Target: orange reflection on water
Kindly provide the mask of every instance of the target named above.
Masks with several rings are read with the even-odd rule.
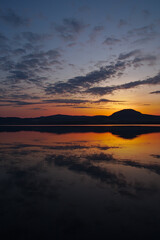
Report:
[[[121,160],[125,159],[129,159],[146,163],[152,159],[152,155],[159,155],[159,145],[160,133],[154,133],[144,134],[134,137],[130,138],[130,139],[118,136],[110,132],[97,133],[93,132],[83,132],[85,133],[75,132],[67,133],[63,134],[63,133],[59,134],[51,132],[26,131],[25,131],[18,132],[0,132],[0,143],[3,144],[25,144],[37,146],[45,145],[49,146],[53,146],[59,144],[63,145],[68,144],[78,144],[89,147],[87,150],[85,147],[84,151],[89,151],[89,148],[94,146],[108,147],[107,152],[114,154],[114,156]],[[156,161],[158,159],[153,159]]]

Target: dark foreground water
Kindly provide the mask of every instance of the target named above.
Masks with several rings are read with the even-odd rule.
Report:
[[[150,239],[160,239],[160,127],[129,127],[111,126],[95,127],[91,126],[85,127],[42,127],[0,127],[0,233],[1,239],[33,240],[40,239],[111,239],[117,238],[136,239],[150,237]]]

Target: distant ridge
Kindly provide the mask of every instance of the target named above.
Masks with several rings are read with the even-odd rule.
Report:
[[[94,116],[81,116],[61,115],[62,114],[47,116],[43,116],[35,118],[28,118],[8,117],[0,117],[0,125],[55,125],[73,125],[80,124],[78,125],[91,124],[160,124],[160,116],[144,114],[132,109],[124,109],[117,112],[116,112],[109,116],[100,115]]]
[[[143,114],[135,110],[131,109],[124,109],[119,111],[118,111],[112,114],[110,117],[138,117],[142,115]]]

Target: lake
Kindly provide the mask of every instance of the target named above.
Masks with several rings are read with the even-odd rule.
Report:
[[[69,239],[108,239],[124,237],[130,239],[149,237],[154,240],[160,233],[160,126],[47,126],[0,126],[0,233],[3,239]]]

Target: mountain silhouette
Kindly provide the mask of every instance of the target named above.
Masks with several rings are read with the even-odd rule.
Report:
[[[73,125],[77,124],[81,125],[86,124],[160,124],[160,116],[144,114],[141,113],[132,109],[123,109],[123,110],[116,112],[109,116],[100,115],[94,116],[81,116],[63,115],[59,114],[57,115],[45,116],[34,118],[28,118],[8,117],[0,117],[0,125],[55,125]]]
[[[142,113],[139,112],[135,110],[131,109],[125,109],[121,110],[112,114],[110,117],[113,119],[114,118],[137,118],[142,116]]]
[[[124,109],[122,110],[121,110],[112,114],[113,115],[109,116],[109,121],[113,123],[122,123],[120,124],[127,123],[125,124],[129,123],[133,124],[135,123],[139,123],[143,124],[148,123],[160,123],[160,116],[159,116],[144,114],[141,113],[132,109]]]

